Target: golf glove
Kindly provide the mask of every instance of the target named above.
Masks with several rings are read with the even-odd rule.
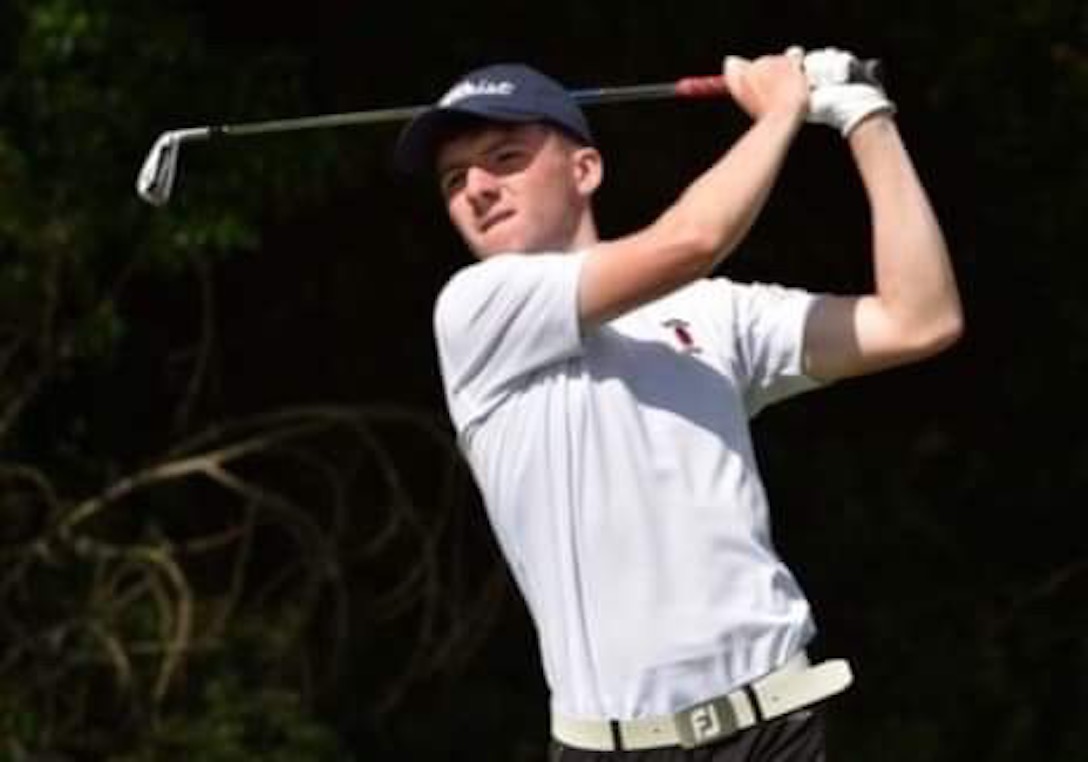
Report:
[[[851,81],[851,76],[857,60],[851,53],[834,48],[825,48],[807,53],[804,58],[804,68],[811,87],[809,111],[807,121],[836,128],[846,138],[864,118],[877,113],[895,113],[895,107],[878,83]]]

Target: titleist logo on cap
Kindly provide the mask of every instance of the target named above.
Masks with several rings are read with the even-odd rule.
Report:
[[[491,95],[508,96],[514,93],[516,86],[511,81],[495,81],[484,79],[476,81],[464,81],[451,88],[442,98],[439,102],[439,106],[447,107],[467,98],[483,95]]]

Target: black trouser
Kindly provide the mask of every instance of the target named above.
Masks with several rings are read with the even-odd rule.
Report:
[[[566,746],[553,740],[550,747],[549,762],[727,762],[825,762],[823,719],[820,710],[802,710],[778,719],[765,722],[714,744],[689,750],[678,746],[636,751],[611,752],[588,751]]]

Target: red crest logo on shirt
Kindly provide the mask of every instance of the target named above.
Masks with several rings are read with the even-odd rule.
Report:
[[[673,318],[663,322],[663,326],[671,330],[674,338],[680,349],[685,353],[691,354],[700,352],[701,348],[697,345],[689,329],[690,324],[686,321],[678,318]]]

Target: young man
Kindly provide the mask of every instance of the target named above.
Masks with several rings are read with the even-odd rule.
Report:
[[[792,48],[784,55],[726,60],[724,75],[731,95],[754,120],[744,135],[649,226],[617,240],[598,240],[591,202],[603,176],[602,160],[582,112],[558,83],[525,65],[496,65],[468,73],[437,104],[406,127],[397,146],[397,163],[408,172],[434,172],[451,221],[479,261],[455,274],[437,299],[434,317],[441,369],[451,419],[487,507],[492,526],[536,625],[551,700],[553,751],[566,760],[614,759],[813,760],[824,758],[818,703],[846,687],[851,678],[845,661],[808,665],[804,649],[815,633],[809,605],[771,543],[768,512],[747,421],[767,404],[836,379],[865,374],[932,355],[957,340],[963,318],[942,233],[892,119],[893,106],[877,85],[850,81],[852,55],[832,48],[807,54]],[[707,277],[740,243],[764,204],[797,131],[806,120],[833,126],[845,136],[868,194],[873,220],[874,293],[848,297]]]

